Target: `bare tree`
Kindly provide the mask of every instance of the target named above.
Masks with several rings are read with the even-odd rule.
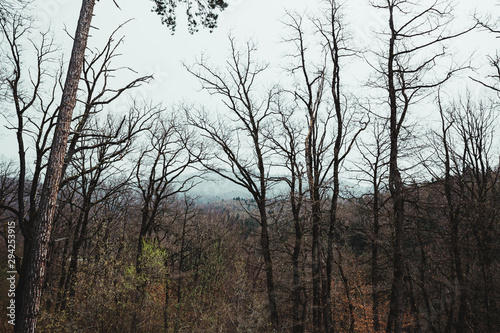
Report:
[[[41,33],[39,38],[28,37],[34,29],[27,18],[23,17],[21,12],[0,21],[2,34],[5,38],[7,50],[2,81],[7,83],[2,90],[2,98],[8,111],[3,114],[8,124],[7,129],[16,132],[18,153],[16,189],[17,193],[16,199],[8,203],[4,201],[5,209],[15,214],[23,239],[24,247],[19,246],[20,250],[28,252],[29,247],[29,235],[33,232],[33,222],[37,212],[41,179],[46,168],[47,153],[57,113],[55,102],[59,89],[62,73],[62,66],[58,66],[55,59],[58,50],[53,44],[48,33]],[[34,63],[33,67],[26,68],[25,63],[29,62],[27,50],[34,50]],[[26,257],[26,253],[16,259],[18,272],[22,271],[21,258]],[[10,115],[9,109],[14,110],[14,116]],[[28,163],[34,157],[34,164]]]
[[[45,272],[46,259],[52,224],[61,177],[72,114],[76,101],[76,97],[90,26],[95,0],[83,0],[82,7],[75,35],[72,53],[56,125],[48,162],[39,205],[39,210],[33,222],[33,231],[25,236],[28,241],[25,245],[26,249],[19,280],[16,290],[16,313],[18,317],[16,321],[15,332],[34,332],[35,330]]]
[[[11,204],[9,209],[17,211],[18,219],[25,238],[25,251],[29,250],[29,240],[30,228],[37,214],[41,179],[47,164],[46,158],[50,143],[49,137],[53,130],[58,109],[54,105],[62,75],[60,70],[54,75],[50,74],[51,69],[48,65],[53,59],[56,50],[46,35],[42,33],[40,42],[31,42],[37,54],[35,72],[29,71],[32,88],[29,92],[23,67],[22,38],[30,28],[22,25],[22,18],[15,16],[10,27],[5,22],[1,24],[10,46],[10,60],[12,68],[12,75],[8,77],[10,95],[7,99],[12,100],[17,116],[17,125],[12,124],[9,128],[16,131],[19,150],[19,178],[17,207]],[[149,116],[131,112],[129,116],[115,122],[108,118],[105,125],[106,132],[95,118],[105,105],[109,104],[126,91],[149,79],[149,77],[142,77],[134,80],[124,87],[117,89],[109,89],[109,76],[119,69],[111,67],[111,61],[121,40],[116,43],[113,39],[116,30],[109,39],[102,51],[97,51],[84,70],[83,81],[86,87],[86,100],[83,113],[74,117],[75,128],[70,135],[70,145],[62,171],[64,175],[74,156],[90,150],[89,155],[93,155],[99,148],[108,149],[114,146],[122,146],[122,151],[113,153],[113,159],[124,156],[134,137],[143,130]],[[61,181],[61,187],[80,177],[85,177],[79,172],[90,173],[109,165],[109,157],[101,158],[102,162],[93,168],[69,169],[72,173]],[[30,171],[26,164],[27,151],[30,147],[25,139],[32,137],[35,155],[34,168]],[[47,79],[53,79],[53,86],[46,88]],[[40,118],[34,110],[40,111]],[[19,221],[19,215],[24,218]]]
[[[31,28],[23,17],[15,15],[10,21],[1,21],[2,31],[9,47],[8,59],[11,70],[6,72],[8,85],[5,97],[7,102],[12,102],[16,115],[15,125],[7,118],[10,124],[8,128],[16,131],[19,153],[19,176],[16,205],[9,205],[9,210],[15,211],[24,237],[24,258],[29,258],[33,233],[40,202],[40,183],[48,164],[47,155],[50,149],[50,136],[53,132],[59,108],[54,105],[61,84],[62,70],[53,65],[56,50],[46,32],[36,41],[25,40]],[[71,133],[70,153],[66,156],[62,173],[64,173],[75,153],[88,149],[94,149],[115,144],[130,144],[129,140],[141,130],[127,125],[137,125],[142,119],[123,119],[116,133],[100,133],[91,117],[105,105],[113,101],[125,91],[147,80],[148,77],[139,78],[122,88],[114,90],[108,88],[108,78],[115,69],[109,66],[121,39],[116,45],[111,36],[102,52],[98,52],[84,72],[84,80],[87,88],[87,99],[83,114],[72,120],[78,121],[75,131]],[[27,69],[23,67],[24,59],[23,46],[24,42],[30,42],[35,51],[36,59],[34,68]],[[25,159],[32,158],[28,151],[31,147],[26,138],[32,139],[35,156],[34,168],[30,168]],[[68,178],[60,181],[60,187],[79,176],[71,174]],[[84,135],[87,144],[95,138],[99,139],[88,146],[80,144]],[[126,127],[128,131],[125,139],[122,134]],[[21,276],[24,275],[22,266],[19,271]],[[20,297],[20,292],[15,295]]]
[[[220,115],[215,121],[211,120],[206,112],[202,111],[197,113],[188,110],[189,123],[200,130],[201,136],[213,144],[215,150],[205,158],[200,160],[205,168],[236,184],[248,190],[257,204],[259,216],[254,218],[259,222],[261,231],[260,241],[264,260],[268,296],[270,320],[275,330],[279,329],[278,305],[276,294],[268,226],[267,206],[268,202],[267,192],[271,185],[269,151],[266,144],[266,139],[262,131],[269,121],[273,101],[278,91],[272,88],[262,94],[262,98],[258,96],[256,87],[260,74],[266,69],[267,65],[258,64],[253,57],[256,50],[255,45],[249,42],[243,50],[238,50],[234,39],[230,37],[231,54],[224,72],[212,69],[203,57],[194,67],[188,67],[188,71],[198,78],[209,93],[220,96],[226,108],[230,123]]]
[[[302,16],[289,14],[289,22],[284,24],[293,32],[292,37],[285,40],[296,48],[296,53],[291,55],[294,62],[291,72],[298,76],[295,89],[290,91],[297,102],[297,106],[304,108],[308,125],[305,143],[305,155],[309,195],[311,202],[312,224],[312,242],[313,312],[313,323],[315,331],[331,332],[333,328],[332,317],[331,284],[333,280],[334,245],[334,236],[337,225],[337,208],[340,191],[340,170],[358,135],[367,126],[356,118],[355,108],[348,102],[349,97],[343,90],[341,68],[343,59],[355,54],[348,46],[348,41],[342,21],[341,6],[335,1],[326,1],[326,16],[311,22],[321,37],[319,41],[323,61],[318,65],[312,64],[308,43],[307,29]],[[322,200],[331,181],[332,189],[328,225],[325,233],[321,223],[322,210],[321,206]],[[343,273],[341,254],[337,251],[338,260],[336,262],[343,280],[347,295],[349,295],[348,281]],[[326,234],[326,249],[323,249],[322,233]],[[350,310],[353,319],[353,309],[351,305]],[[355,323],[351,322],[351,331]],[[354,122],[358,125],[355,129]],[[324,329],[319,328],[324,324]]]
[[[27,5],[32,1],[28,0],[19,0],[15,1],[11,0],[4,0],[0,5],[0,19],[1,21],[5,21],[10,19],[14,16],[16,16],[25,9]]]
[[[303,274],[300,267],[300,258],[303,254],[304,248],[304,236],[306,233],[305,219],[303,211],[304,202],[306,191],[304,184],[305,178],[305,170],[301,161],[303,158],[303,149],[301,145],[304,139],[303,129],[299,122],[293,114],[293,108],[286,104],[284,100],[278,98],[275,106],[276,120],[267,136],[271,143],[273,149],[276,153],[283,160],[282,164],[275,165],[284,167],[286,172],[282,177],[278,177],[288,185],[289,191],[287,200],[289,201],[292,217],[294,233],[294,243],[292,253],[292,273],[293,275],[291,296],[293,304],[292,307],[292,320],[293,324],[292,331],[296,333],[304,332],[305,326],[305,318],[307,311],[305,283],[303,280]]]
[[[107,117],[100,123],[95,120],[91,126],[93,133],[82,133],[83,137],[76,146],[77,152],[73,157],[69,168],[72,174],[65,182],[71,192],[76,194],[68,204],[75,207],[74,212],[77,217],[75,223],[67,228],[73,232],[73,242],[70,254],[70,261],[64,286],[64,297],[61,302],[60,310],[64,310],[66,306],[66,297],[72,298],[75,294],[77,268],[79,255],[82,245],[88,238],[88,228],[95,210],[105,201],[120,191],[128,182],[132,175],[131,173],[118,181],[112,182],[121,174],[126,174],[127,170],[120,165],[133,148],[133,143],[137,136],[151,126],[150,121],[155,110],[147,110],[141,111],[131,109],[129,115],[122,118]]]
[[[3,91],[5,102],[12,106],[15,112],[15,120],[11,119],[9,113],[3,114],[8,123],[7,129],[15,131],[18,149],[19,168],[17,202],[16,214],[18,219],[20,228],[24,235],[28,234],[28,221],[34,218],[36,211],[36,203],[35,198],[39,189],[38,185],[40,176],[43,169],[43,160],[47,147],[47,137],[52,129],[56,110],[53,104],[61,72],[52,75],[50,65],[54,60],[57,49],[53,44],[47,33],[41,34],[39,41],[27,40],[27,36],[32,29],[27,19],[19,15],[15,15],[9,20],[0,22],[1,29],[8,46],[7,61],[4,80],[7,84]],[[27,138],[31,138],[35,143],[36,163],[33,172],[29,204],[26,208],[25,194],[27,184],[27,176],[30,170],[26,162],[28,146]],[[22,47],[25,42],[31,43],[36,55],[34,68],[30,69],[23,68],[23,64],[28,58]],[[52,87],[46,88],[44,82],[53,81]],[[29,209],[29,215],[25,216],[27,207]],[[37,113],[41,114],[41,118],[37,117]]]
[[[465,65],[456,65],[451,59],[445,48],[445,43],[458,37],[474,29],[476,25],[459,32],[450,32],[448,27],[453,18],[451,4],[447,1],[438,0],[423,4],[418,4],[405,0],[386,0],[372,3],[373,7],[385,10],[388,15],[388,30],[382,34],[389,39],[383,41],[386,49],[375,53],[380,59],[380,66],[375,68],[381,81],[372,82],[372,86],[384,89],[388,94],[387,102],[389,110],[390,146],[389,169],[389,189],[391,194],[393,206],[394,244],[394,274],[391,301],[391,309],[388,320],[387,327],[388,332],[402,332],[404,312],[405,293],[404,280],[405,271],[404,254],[405,222],[405,205],[404,184],[399,163],[400,149],[400,140],[409,111],[417,101],[427,94],[432,89],[438,87],[451,78],[453,74],[465,68]],[[438,64],[444,64],[448,66],[448,70],[444,73],[437,72]]]
[[[498,116],[493,102],[483,102],[475,103],[468,97],[464,102],[452,106],[450,113],[451,125],[459,138],[459,150],[452,151],[455,173],[459,170],[462,180],[461,204],[465,204],[468,210],[462,212],[471,229],[473,238],[476,243],[478,258],[480,269],[477,273],[477,284],[484,288],[481,292],[475,293],[479,299],[473,302],[481,304],[485,307],[485,313],[472,321],[477,329],[489,332],[494,332],[499,323],[498,318],[500,308],[496,301],[498,292],[496,283],[493,281],[495,262],[492,252],[495,245],[498,241],[498,205],[493,204],[499,182],[498,166],[495,171],[492,158]],[[454,253],[457,278],[461,277],[463,281],[460,253]],[[464,322],[465,303],[460,305],[458,319]],[[452,230],[458,234],[457,218],[452,223]],[[467,293],[464,287],[459,297],[466,297]],[[467,302],[464,298],[463,303]]]
[[[450,228],[450,236],[453,266],[456,276],[458,295],[454,295],[458,301],[458,311],[456,314],[454,309],[450,312],[446,326],[447,330],[451,330],[452,324],[457,332],[463,332],[466,328],[466,307],[467,295],[464,277],[463,261],[460,248],[459,236],[460,237],[459,231],[462,218],[460,216],[462,207],[454,194],[453,183],[453,153],[454,148],[451,142],[452,132],[452,122],[450,118],[446,113],[445,108],[442,103],[440,94],[438,96],[438,105],[441,121],[441,129],[440,133],[436,135],[439,141],[436,145],[436,150],[444,172],[444,181],[443,186],[446,199],[446,214]],[[439,175],[436,175],[436,179],[439,179]]]
[[[45,274],[45,266],[59,187],[61,180],[73,110],[76,103],[76,97],[85,56],[85,52],[93,13],[96,0],[83,0],[73,43],[73,47],[63,91],[49,157],[38,210],[34,224],[33,232],[25,236],[29,243],[27,254],[24,258],[16,295],[16,312],[18,316],[16,323],[16,332],[33,332],[36,326],[37,316],[39,308],[42,287]],[[222,1],[212,1],[207,5],[199,3],[199,9],[198,16],[202,18],[202,26],[214,27],[217,17],[213,12],[217,9],[223,9],[227,5]],[[168,3],[156,1],[156,10],[158,14],[168,18],[175,17],[175,2]],[[171,27],[175,26],[175,20],[166,20],[166,24]],[[162,12],[162,8],[171,10]],[[188,17],[190,11],[188,6]]]
[[[327,237],[326,277],[323,283],[322,293],[323,311],[326,332],[333,332],[333,327],[331,322],[332,312],[331,290],[334,256],[333,249],[337,248],[337,265],[344,284],[349,303],[351,320],[349,330],[354,333],[354,315],[348,283],[342,267],[342,254],[334,243],[334,236],[338,222],[338,203],[340,192],[340,173],[342,165],[351,150],[359,134],[366,129],[366,123],[356,118],[355,105],[348,100],[356,100],[346,93],[342,83],[343,75],[342,67],[349,57],[353,57],[357,52],[350,47],[350,40],[343,21],[342,5],[334,0],[327,0],[326,4],[327,12],[324,18],[317,20],[315,24],[323,38],[322,43],[326,55],[329,85],[329,90],[335,117],[335,129],[332,161],[330,163],[333,175],[332,179],[333,185],[331,200],[329,221]]]
[[[189,131],[177,112],[173,112],[166,118],[159,117],[148,131],[147,136],[147,142],[140,153],[135,166],[135,180],[141,196],[141,223],[138,242],[137,261],[136,267],[137,271],[141,271],[140,259],[142,254],[143,241],[156,229],[157,218],[162,209],[169,199],[186,192],[195,186],[200,175],[196,173],[189,174],[189,171],[194,171],[193,166],[198,160],[187,152],[193,149],[193,134]],[[163,113],[167,111],[158,106],[157,107]]]
[[[372,217],[371,244],[371,277],[372,299],[373,329],[375,333],[381,331],[380,322],[381,322],[380,313],[381,287],[380,288],[381,278],[380,256],[381,248],[381,237],[380,233],[381,225],[380,217],[383,207],[388,200],[384,200],[383,192],[386,187],[387,173],[387,163],[389,144],[386,131],[387,121],[377,119],[372,122],[370,131],[371,137],[371,142],[361,141],[356,143],[358,149],[362,155],[362,159],[359,163],[355,163],[357,169],[361,174],[358,178],[361,183],[367,183],[372,188],[369,192],[371,198],[366,203],[372,207],[369,208]]]
[[[308,62],[306,51],[306,39],[302,16],[289,14],[289,23],[285,23],[288,29],[293,33],[291,38],[285,40],[296,48],[297,55],[292,55],[298,64],[293,65],[298,67],[292,69],[292,73],[298,72],[300,78],[297,88],[291,92],[297,101],[297,105],[305,108],[307,123],[305,142],[305,160],[309,199],[311,203],[312,237],[312,265],[313,303],[312,307],[314,332],[320,332],[322,324],[321,291],[321,283],[325,261],[321,240],[321,190],[328,178],[328,170],[322,169],[325,157],[332,145],[331,139],[326,136],[327,128],[332,117],[331,111],[326,111],[324,116],[320,107],[323,100],[323,94],[325,90],[325,65],[320,65],[320,68],[316,68]],[[310,71],[309,66],[313,67],[314,73]]]
[[[71,179],[71,175],[66,175],[66,171],[74,155],[83,150],[89,150],[96,149],[100,145],[124,144],[135,136],[149,127],[149,122],[158,111],[152,110],[140,110],[136,103],[130,108],[128,116],[124,116],[121,121],[120,128],[113,134],[108,133],[108,138],[103,140],[97,140],[96,145],[81,145],[80,141],[84,138],[87,142],[89,138],[104,138],[99,128],[93,129],[95,118],[99,116],[105,108],[115,101],[126,92],[144,83],[148,83],[154,77],[151,75],[143,76],[132,80],[125,85],[116,87],[117,83],[112,80],[119,72],[132,71],[129,67],[114,67],[113,60],[119,55],[117,51],[119,46],[123,43],[125,37],[116,38],[116,34],[126,23],[119,26],[112,32],[104,46],[100,49],[88,49],[89,55],[84,61],[81,80],[83,87],[83,96],[79,96],[80,101],[83,105],[82,111],[78,109],[73,119],[75,126],[71,129],[68,140],[68,146],[63,165],[61,187]],[[128,138],[118,133],[126,128],[128,132]]]

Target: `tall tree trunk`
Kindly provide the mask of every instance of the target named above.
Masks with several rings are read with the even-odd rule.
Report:
[[[339,179],[340,159],[340,150],[342,143],[343,133],[341,108],[340,101],[338,98],[338,92],[333,91],[337,121],[337,131],[334,150],[333,177],[333,192],[331,201],[330,216],[327,238],[327,249],[326,272],[325,281],[323,285],[322,295],[323,303],[324,328],[325,333],[333,332],[332,319],[332,313],[331,286],[333,279],[332,272],[333,260],[334,237],[337,219],[338,198],[340,191]],[[342,267],[338,267],[342,270]]]
[[[323,307],[324,325],[325,333],[333,332],[331,303],[331,286],[333,279],[332,275],[334,238],[337,216],[337,208],[339,189],[338,169],[339,165],[338,158],[338,150],[336,145],[335,149],[334,174],[334,187],[331,204],[330,217],[327,240],[326,278],[323,284],[322,297]],[[340,142],[339,137],[337,135],[337,142]]]
[[[343,117],[341,107],[340,92],[339,59],[337,41],[338,40],[334,39],[334,48],[332,52],[332,58],[334,66],[334,73],[332,81],[332,95],[334,99],[335,111],[337,123],[334,151],[333,172],[333,190],[331,202],[330,215],[327,238],[327,249],[326,272],[325,282],[323,286],[322,296],[323,300],[323,312],[325,329],[325,333],[333,332],[332,317],[332,312],[331,285],[333,281],[332,271],[333,261],[334,236],[337,222],[338,200],[340,191],[339,174],[342,156],[340,156],[341,148],[344,136],[343,131]],[[343,270],[339,252],[339,268],[343,276]],[[348,285],[346,291],[348,299],[350,299]],[[332,8],[332,23],[334,17],[333,6]],[[352,320],[351,330],[354,325]],[[350,309],[352,305],[349,301]],[[352,312],[350,310],[353,321]]]
[[[394,256],[393,260],[394,264],[393,289],[393,293],[394,297],[391,301],[393,309],[394,319],[394,332],[401,333],[403,325],[404,305],[404,257],[403,253],[404,235],[404,203],[402,181],[398,166],[397,159],[398,151],[397,147],[398,143],[398,135],[395,130],[396,124],[396,119],[391,116],[391,144],[390,163],[389,184],[391,195],[393,202],[393,214],[392,218],[394,226]]]
[[[268,221],[266,209],[267,189],[267,175],[264,164],[264,157],[260,143],[258,126],[256,125],[254,115],[250,112],[250,122],[254,130],[252,134],[254,142],[255,150],[257,157],[259,173],[259,184],[260,190],[258,195],[253,197],[258,207],[260,216],[261,232],[261,238],[260,240],[263,253],[265,270],[266,272],[266,279],[268,294],[270,317],[273,328],[276,332],[280,330],[280,325],[274,280],[273,269],[273,264],[271,255],[270,242],[268,227]]]
[[[293,327],[292,331],[295,333],[300,333],[304,332],[304,324],[301,317],[300,306],[305,307],[302,301],[301,293],[303,288],[302,287],[301,276],[299,266],[299,260],[302,249],[302,238],[303,232],[300,223],[299,208],[295,201],[295,197],[293,192],[291,196],[292,204],[292,208],[295,232],[295,242],[292,256],[293,274],[293,288],[292,293],[293,305],[292,309]],[[300,189],[298,193],[302,193]]]
[[[450,239],[451,243],[454,273],[457,280],[457,288],[459,303],[458,307],[457,320],[454,324],[457,333],[463,333],[466,328],[466,324],[465,320],[466,316],[466,304],[467,296],[465,290],[464,276],[459,241],[459,225],[458,210],[453,200],[452,193],[451,160],[448,138],[448,131],[452,124],[445,124],[445,117],[440,103],[439,105],[442,124],[442,142],[445,155],[444,165],[445,169],[445,178],[444,187],[447,204],[447,216],[451,231]],[[451,329],[451,325],[454,315],[454,310],[451,314],[449,323],[446,328]]]
[[[80,76],[82,69],[95,0],[83,0],[74,40],[72,52],[64,88],[57,122],[52,143],[45,180],[43,186],[38,212],[32,226],[32,239],[26,248],[16,293],[16,317],[15,333],[34,333],[35,331],[41,298],[41,292],[45,275],[47,251],[49,243],[64,159],[69,134],[73,111],[76,103],[76,98]]]
[[[320,239],[321,235],[320,220],[320,204],[318,199],[314,200],[312,207],[312,273],[313,295],[313,332],[321,332],[322,322],[321,299],[321,244]],[[312,192],[318,192],[314,188]],[[313,199],[317,196],[313,195]]]
[[[165,285],[165,304],[163,313],[164,319],[164,332],[168,332],[169,330],[169,318],[170,296],[170,279],[168,271],[168,261],[167,256],[165,256],[164,261],[165,275],[164,279]]]
[[[266,281],[268,293],[269,309],[270,313],[270,317],[273,327],[277,332],[279,329],[279,320],[277,308],[277,304],[273,272],[273,266],[271,254],[266,209],[265,200],[262,200],[262,202],[257,202],[258,206],[260,215],[261,223],[261,245],[263,253],[264,260],[264,264],[266,275]]]
[[[86,236],[86,230],[88,222],[88,211],[89,207],[84,206],[84,211],[82,211],[75,229],[74,232],[73,243],[71,252],[70,257],[70,263],[68,267],[66,279],[65,281],[63,294],[64,296],[61,303],[60,309],[65,310],[67,305],[68,299],[72,298],[76,293],[77,276],[78,266],[78,260],[81,248]]]
[[[318,181],[319,177],[318,166],[316,153],[316,135],[315,131],[316,119],[316,115],[314,109],[308,104],[309,120],[309,128],[305,143],[305,154],[307,175],[311,204],[312,236],[312,271],[313,303],[312,307],[313,321],[313,333],[322,332],[321,279],[321,226],[321,211],[319,189]]]
[[[389,187],[393,204],[393,211],[392,220],[394,227],[394,242],[393,246],[394,256],[393,260],[394,268],[391,303],[391,311],[393,315],[395,333],[402,333],[404,310],[404,257],[403,253],[404,235],[404,209],[403,184],[398,165],[399,127],[404,117],[404,111],[398,119],[397,91],[395,81],[396,53],[395,46],[397,33],[395,28],[393,15],[394,5],[389,7],[389,24],[392,34],[389,43],[389,49],[387,69],[388,87],[390,111],[390,145],[389,168]]]
[[[380,148],[378,147],[377,161],[374,168],[373,181],[374,198],[373,199],[373,232],[372,247],[371,270],[372,296],[373,329],[375,333],[380,332],[379,299],[379,263],[378,259],[379,247],[379,233],[380,225],[379,216],[380,212],[379,199],[378,176],[378,158],[380,155]]]
[[[466,308],[467,296],[465,286],[464,275],[461,257],[458,232],[458,221],[454,220],[456,221],[452,221],[452,232],[451,239],[453,251],[453,257],[455,273],[457,278],[458,289],[459,297],[459,302],[457,318],[456,329],[456,333],[462,333],[466,331]]]
[[[420,313],[419,309],[415,295],[413,284],[413,278],[411,275],[410,269],[406,263],[406,269],[405,280],[408,286],[409,292],[409,301],[411,309],[411,311],[413,314],[414,328],[413,332],[422,332],[422,327],[420,323]]]

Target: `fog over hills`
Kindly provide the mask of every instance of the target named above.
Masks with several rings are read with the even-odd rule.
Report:
[[[194,197],[197,197],[197,201],[200,203],[205,203],[214,202],[222,200],[230,200],[238,197],[242,199],[252,199],[251,194],[244,188],[228,180],[215,176],[213,176],[208,179],[200,181],[189,193]],[[360,196],[370,190],[362,184],[358,184],[354,179],[343,180],[341,186],[344,192],[349,192],[351,195]],[[277,195],[288,193],[288,188],[284,182],[277,184],[270,190],[268,198],[271,198]]]

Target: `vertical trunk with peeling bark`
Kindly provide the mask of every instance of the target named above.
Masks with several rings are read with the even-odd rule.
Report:
[[[25,252],[16,294],[16,317],[15,333],[30,333],[35,331],[41,298],[41,293],[45,274],[46,260],[55,209],[63,165],[73,112],[75,106],[79,80],[82,69],[95,0],[83,0],[76,32],[70,61],[52,145],[46,174],[37,215],[32,226],[31,238]]]

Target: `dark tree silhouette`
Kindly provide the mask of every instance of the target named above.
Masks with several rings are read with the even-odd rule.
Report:
[[[388,29],[382,36],[387,36],[388,40],[382,40],[386,48],[380,52],[375,52],[380,59],[380,65],[376,69],[379,75],[380,81],[372,82],[372,86],[386,90],[389,113],[390,145],[389,168],[389,188],[392,198],[393,212],[392,221],[394,228],[394,274],[391,301],[391,308],[387,325],[387,332],[403,332],[403,323],[405,300],[405,288],[404,284],[405,268],[404,248],[405,230],[405,201],[404,184],[399,163],[400,149],[400,140],[408,114],[415,102],[430,90],[438,87],[451,78],[453,74],[467,66],[453,64],[444,46],[448,42],[474,29],[476,25],[455,33],[448,31],[447,27],[452,20],[452,7],[449,2],[440,0],[432,1],[428,4],[416,4],[407,0],[387,0],[372,3],[373,7],[385,10],[388,15]],[[437,65],[443,63],[448,63],[449,70],[445,73],[437,73]]]
[[[269,159],[270,150],[266,144],[267,140],[262,131],[269,123],[273,102],[278,91],[272,88],[264,92],[262,96],[258,97],[256,86],[261,73],[266,69],[267,65],[260,64],[254,59],[255,45],[249,42],[244,50],[238,50],[234,39],[230,37],[231,53],[225,72],[212,69],[203,58],[192,68],[188,68],[189,72],[198,78],[205,89],[212,94],[221,96],[222,100],[228,111],[228,117],[234,120],[235,127],[230,126],[227,121],[223,120],[221,114],[214,122],[206,112],[202,111],[197,114],[188,111],[189,123],[200,130],[201,136],[213,144],[215,150],[210,155],[199,159],[205,168],[236,184],[248,190],[257,204],[259,216],[254,218],[260,225],[261,236],[260,241],[264,260],[269,306],[270,321],[275,329],[279,330],[278,304],[276,294],[270,244],[267,205],[268,201],[267,193],[272,183],[270,172],[271,161]]]

